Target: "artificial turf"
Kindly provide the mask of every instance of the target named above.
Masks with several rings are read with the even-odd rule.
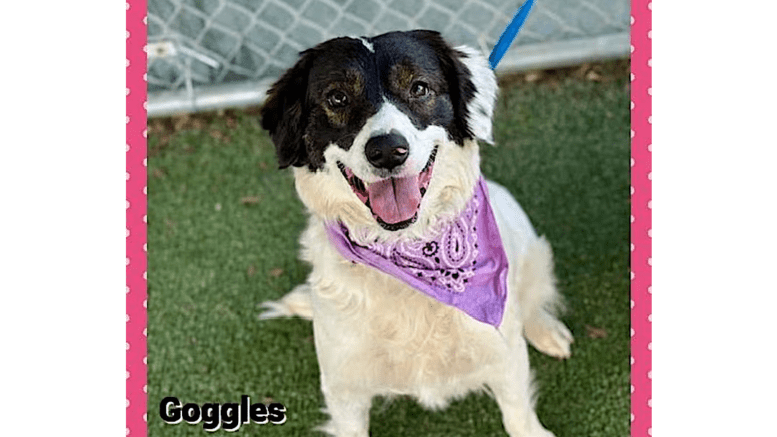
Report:
[[[306,222],[302,204],[296,197],[290,172],[277,170],[273,145],[261,127],[257,109],[149,121],[148,240],[148,427],[150,436],[203,436],[203,424],[165,424],[159,417],[159,402],[166,396],[177,396],[183,403],[238,402],[244,393],[254,402],[283,402],[289,417],[283,425],[244,424],[238,432],[242,435],[316,435],[311,429],[325,421],[311,323],[298,319],[257,321],[258,303],[279,297],[305,280],[309,267],[297,259],[297,239]],[[540,234],[546,235],[554,248],[559,286],[570,308],[564,319],[575,335],[572,358],[562,362],[531,350],[531,361],[539,384],[538,413],[541,421],[558,436],[627,436],[629,432],[629,122],[628,62],[620,61],[584,67],[502,79],[495,121],[495,146],[481,145],[483,174],[509,188],[522,205]],[[471,395],[441,412],[427,412],[409,398],[374,401],[370,419],[372,436],[505,436],[497,404],[486,395]],[[235,435],[221,429],[212,434]]]

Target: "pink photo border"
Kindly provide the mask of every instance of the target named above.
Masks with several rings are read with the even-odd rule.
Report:
[[[126,247],[126,324],[126,436],[147,436],[147,310],[147,286],[146,282],[147,264],[147,200],[146,196],[147,172],[147,144],[146,140],[147,116],[146,107],[147,95],[146,76],[147,60],[145,50],[147,38],[147,0],[128,0],[126,4],[126,142],[126,170],[127,174],[126,189],[126,224],[127,228]]]
[[[126,169],[127,173],[126,192],[127,205],[126,276],[126,436],[147,436],[147,314],[146,310],[147,296],[146,274],[147,270],[147,206],[146,189],[147,173],[146,110],[147,92],[146,80],[147,0],[128,0],[126,4],[126,55],[127,59],[126,76]],[[652,319],[651,277],[652,227],[651,203],[652,137],[651,123],[652,105],[651,88],[652,84],[651,59],[652,0],[632,0],[631,9],[631,239],[631,437],[643,437],[651,435],[652,409],[651,361]]]
[[[652,386],[651,382],[652,354],[652,299],[651,295],[652,273],[651,259],[652,249],[652,217],[651,213],[652,185],[652,132],[651,125],[652,103],[652,46],[651,42],[652,16],[652,0],[632,0],[631,7],[631,261],[631,437],[643,437],[652,435]]]

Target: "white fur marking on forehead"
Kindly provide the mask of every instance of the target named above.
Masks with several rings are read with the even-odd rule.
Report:
[[[377,113],[369,119],[365,126],[371,126],[372,130],[369,132],[370,136],[386,134],[393,130],[399,130],[404,136],[411,131],[417,131],[408,116],[401,111],[384,96],[382,105]]]
[[[359,39],[362,43],[371,53],[375,53],[373,45],[363,37],[359,37],[356,39]]]
[[[368,183],[382,179],[366,158],[365,147],[370,138],[395,131],[404,137],[409,142],[409,157],[401,167],[401,174],[396,176],[416,174],[420,172],[427,163],[435,145],[441,144],[447,140],[447,133],[442,126],[429,126],[423,130],[418,130],[406,114],[401,111],[393,104],[384,99],[379,111],[367,120],[362,128],[354,139],[352,146],[346,151],[333,144],[327,148],[324,155],[328,166],[336,162],[341,162],[353,171],[356,176]]]
[[[467,123],[473,133],[477,138],[493,144],[492,121],[496,101],[497,87],[496,78],[485,57],[475,50],[466,46],[460,46],[455,49],[468,55],[460,59],[470,71],[471,79],[475,89],[475,95],[468,104],[468,112]]]

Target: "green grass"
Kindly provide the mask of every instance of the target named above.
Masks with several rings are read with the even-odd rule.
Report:
[[[274,400],[288,407],[288,421],[282,426],[243,425],[241,435],[312,435],[311,428],[325,421],[311,323],[296,319],[258,322],[259,302],[278,298],[305,279],[310,267],[297,260],[297,239],[307,220],[288,171],[277,171],[273,146],[260,125],[256,109],[212,115],[151,121],[149,128],[148,302],[149,436],[207,436],[201,425],[166,425],[158,416],[159,403],[164,396],[176,396],[183,402],[239,402],[241,394],[249,394],[254,402]],[[539,386],[538,413],[542,422],[558,436],[628,436],[629,424],[629,109],[627,62],[618,62],[593,66],[599,80],[587,80],[580,70],[546,73],[543,79],[531,83],[519,77],[503,80],[495,123],[496,147],[482,145],[484,175],[508,187],[525,209],[539,233],[546,235],[554,248],[559,287],[568,300],[569,312],[564,318],[576,337],[571,360],[561,361],[530,351]],[[473,395],[452,404],[445,412],[427,412],[410,399],[375,400],[371,413],[372,436],[505,436],[496,402],[484,395]],[[215,435],[235,435],[219,429]]]

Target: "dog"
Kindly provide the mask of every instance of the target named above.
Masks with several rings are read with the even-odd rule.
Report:
[[[262,127],[268,131],[275,146],[280,168],[291,167],[297,191],[310,216],[300,240],[301,258],[313,267],[307,280],[278,301],[265,302],[261,320],[293,315],[312,320],[323,394],[330,420],[318,430],[337,436],[368,436],[370,400],[376,396],[411,395],[426,408],[439,409],[475,390],[492,394],[500,408],[506,433],[514,437],[552,437],[536,417],[527,343],[551,357],[568,358],[573,337],[558,317],[564,306],[555,285],[551,247],[544,237],[538,237],[524,211],[505,188],[481,177],[478,139],[492,144],[492,120],[497,94],[497,81],[485,58],[469,47],[452,47],[435,31],[416,30],[365,37],[332,39],[300,53],[300,59],[270,88],[262,112]]]

